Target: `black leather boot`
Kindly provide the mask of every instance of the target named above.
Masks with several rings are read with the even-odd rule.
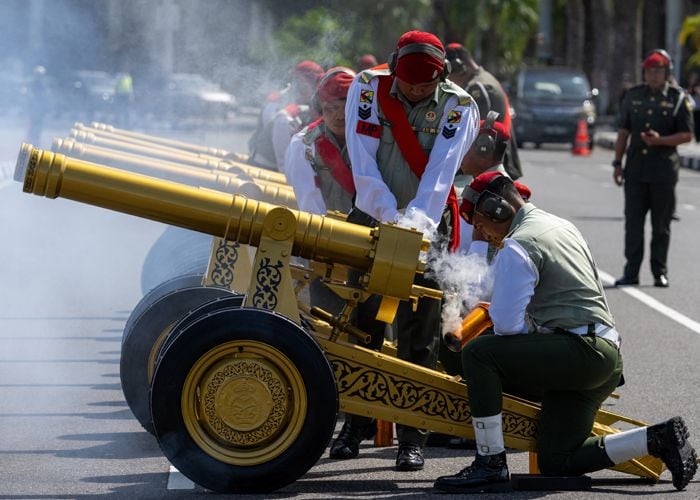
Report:
[[[424,466],[424,459],[421,446],[413,443],[401,443],[400,442],[396,460],[396,470],[401,471],[415,471],[422,470]]]
[[[506,455],[505,451],[496,455],[481,455],[477,454],[473,463],[455,475],[438,477],[434,485],[435,488],[445,492],[456,493],[494,492],[510,490],[510,477],[506,460]]]
[[[346,421],[343,426],[338,436],[332,443],[329,455],[331,459],[348,459],[357,457],[359,453],[359,445],[362,440],[366,439],[373,438],[377,431],[376,420],[366,425],[354,425]]]
[[[688,441],[689,431],[681,417],[674,417],[662,423],[647,427],[647,447],[650,455],[661,459],[672,474],[673,485],[679,490],[684,489],[694,476],[697,470],[697,456],[695,451]]]

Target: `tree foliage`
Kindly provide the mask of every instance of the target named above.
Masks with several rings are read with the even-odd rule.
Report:
[[[687,66],[690,68],[695,67],[700,67],[700,14],[690,16],[686,17],[683,23],[681,31],[679,35],[680,41],[683,46],[688,42],[693,51],[687,62]]]

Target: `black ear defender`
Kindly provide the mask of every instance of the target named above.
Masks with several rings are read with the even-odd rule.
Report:
[[[393,52],[389,55],[387,63],[391,74],[394,74],[398,61],[402,56],[414,53],[424,53],[443,60],[443,68],[440,78],[443,82],[448,77],[451,71],[451,62],[445,58],[445,52],[441,50],[437,47],[431,44],[425,43],[411,43]]]
[[[490,181],[480,193],[468,186],[463,189],[462,197],[472,202],[474,209],[494,222],[505,222],[515,215],[514,209],[505,199],[494,192],[496,183],[502,183],[513,182],[510,178],[503,175],[499,175]]]
[[[485,120],[484,124],[481,128],[480,132],[475,141],[476,153],[480,156],[488,158],[492,158],[495,154],[497,143],[497,133],[494,128],[494,124],[500,113],[493,111],[489,111]],[[485,130],[487,132],[481,132]]]

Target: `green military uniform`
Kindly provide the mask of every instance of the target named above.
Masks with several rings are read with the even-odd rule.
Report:
[[[472,77],[465,85],[465,89],[472,97],[478,106],[480,115],[483,119],[487,116],[489,111],[494,111],[500,114],[497,121],[503,122],[510,113],[508,99],[501,85],[493,75],[480,66],[474,73]],[[511,137],[508,141],[504,157],[504,167],[510,177],[515,180],[523,176],[522,167],[519,158],[514,126],[511,124],[509,132]]]
[[[463,364],[473,418],[481,418],[499,414],[502,410],[502,392],[504,385],[519,392],[540,394],[542,403],[538,431],[539,466],[545,474],[574,475],[613,466],[605,451],[601,437],[589,437],[595,416],[602,403],[620,383],[623,363],[618,348],[619,341],[590,250],[580,233],[571,223],[539,209],[528,203],[516,213],[507,237],[516,241],[525,251],[537,270],[538,278],[527,311],[531,333],[480,337],[467,344],[463,352]],[[507,279],[497,274],[494,286],[508,286]]]
[[[645,84],[634,87],[626,92],[621,101],[619,128],[629,131],[630,137],[624,172],[625,206],[625,256],[627,261],[623,276],[637,277],[644,253],[644,227],[647,212],[651,212],[652,235],[651,242],[651,270],[655,277],[667,274],[667,257],[670,239],[670,225],[675,206],[675,190],[680,162],[676,147],[666,146],[647,146],[639,136],[643,131],[656,130],[662,137],[679,132],[693,132],[692,104],[683,90],[668,84],[660,91],[655,91]]]

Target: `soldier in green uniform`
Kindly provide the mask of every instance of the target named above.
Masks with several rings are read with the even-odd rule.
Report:
[[[626,263],[622,277],[615,282],[616,286],[639,284],[639,274],[644,252],[644,230],[646,215],[650,211],[652,228],[650,264],[655,286],[664,288],[669,285],[667,265],[667,258],[670,239],[670,226],[675,206],[675,191],[680,163],[676,146],[691,141],[693,128],[692,105],[686,93],[680,88],[668,83],[672,61],[664,50],[655,50],[643,63],[644,78],[646,83],[629,89],[623,96],[621,103],[618,134],[616,141],[613,178],[617,185],[622,185],[624,179],[625,207],[625,253]],[[624,170],[622,160],[626,153],[627,157]]]
[[[446,57],[451,66],[450,80],[465,89],[472,96],[478,107],[481,118],[485,118],[490,110],[498,113],[497,121],[504,124],[508,134],[507,146],[503,160],[503,165],[509,176],[513,179],[517,179],[523,176],[521,163],[519,158],[515,131],[512,123],[508,96],[499,81],[489,72],[475,61],[471,53],[462,45],[458,43],[448,43],[446,50]]]
[[[590,436],[597,411],[621,381],[622,369],[620,341],[590,249],[578,229],[570,222],[539,209],[522,198],[512,180],[495,171],[478,175],[467,189],[468,202],[461,212],[474,226],[475,234],[500,248],[493,265],[493,290],[489,310],[495,335],[480,336],[466,344],[462,356],[477,451],[473,464],[454,475],[439,477],[434,486],[445,492],[462,493],[497,490],[508,487],[509,478],[503,434],[503,387],[509,384],[542,394],[538,427],[537,446],[539,469],[546,475],[578,475],[611,467],[634,458],[650,455],[660,458],[671,472],[674,486],[680,491],[691,481],[697,469],[697,454],[688,440],[689,434],[682,417],[674,417],[662,423],[605,436]]]

